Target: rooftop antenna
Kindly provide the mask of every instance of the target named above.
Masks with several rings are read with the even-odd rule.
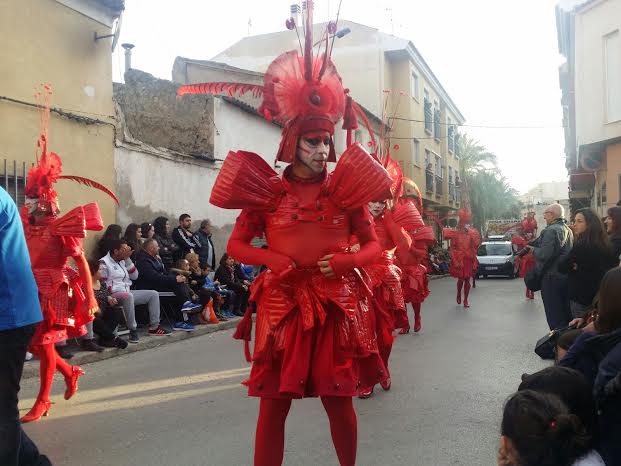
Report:
[[[111,50],[113,53],[115,49],[118,42],[121,30],[122,20],[122,12],[116,20],[113,27],[113,32],[114,33],[100,36],[94,31],[94,41],[96,42],[102,39],[108,38],[112,38],[111,46]]]

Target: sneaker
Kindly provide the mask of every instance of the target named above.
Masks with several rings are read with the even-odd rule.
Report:
[[[114,342],[117,348],[122,349],[126,349],[128,345],[127,341],[124,340],[118,337],[117,336],[114,340]]]
[[[80,341],[80,346],[83,350],[87,351],[96,352],[102,352],[106,349],[104,347],[97,344],[94,339],[83,339],[81,340]]]
[[[160,325],[159,324],[156,328],[148,330],[148,335],[151,336],[167,336],[171,334],[171,332]]]
[[[177,322],[172,327],[174,331],[187,331],[187,332],[195,330],[195,328],[192,324],[185,322]]]
[[[139,338],[137,330],[129,330],[129,342],[132,343],[137,343],[139,342]]]
[[[64,359],[69,359],[73,358],[74,354],[74,353],[69,350],[65,345],[61,346],[56,346],[56,350],[58,354],[59,355]]]
[[[191,301],[187,301],[182,305],[181,312],[187,312],[196,311],[202,309],[202,307],[200,304],[192,303]]]
[[[25,359],[25,361],[29,361],[33,359],[33,354],[29,352],[26,352]]]

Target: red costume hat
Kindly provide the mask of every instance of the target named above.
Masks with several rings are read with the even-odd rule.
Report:
[[[468,224],[470,224],[472,219],[472,215],[470,210],[466,208],[460,208],[458,212],[458,216],[459,220],[458,225],[459,227],[463,227]]]
[[[256,96],[263,96],[263,101],[258,110],[269,121],[275,120],[283,124],[282,138],[276,159],[290,164],[294,160],[299,138],[303,134],[325,131],[333,136],[336,123],[344,117],[343,129],[347,129],[348,133],[357,127],[356,113],[367,123],[361,108],[347,95],[348,90],[343,88],[341,79],[330,57],[329,36],[335,32],[336,24],[330,22],[325,33],[325,49],[323,54],[317,53],[313,56],[312,11],[312,1],[308,0],[304,48],[302,55],[296,50],[286,52],[277,57],[269,66],[265,74],[263,86],[238,83],[209,83],[186,85],[180,87],[176,93],[180,96],[187,94],[215,94],[226,93],[230,96],[237,94],[241,96],[249,92]],[[328,162],[336,162],[336,154],[331,140]],[[297,27],[293,19],[288,19],[287,28],[291,30]]]
[[[62,161],[57,153],[47,151],[48,136],[47,131],[49,126],[50,104],[52,91],[50,85],[44,84],[35,96],[42,104],[41,119],[42,131],[37,142],[37,165],[32,167],[28,172],[25,190],[26,201],[25,206],[27,215],[38,210],[55,216],[59,211],[58,196],[54,186],[57,181],[63,179],[75,181],[100,190],[111,196],[118,205],[118,199],[107,187],[88,178],[76,176],[62,176]]]

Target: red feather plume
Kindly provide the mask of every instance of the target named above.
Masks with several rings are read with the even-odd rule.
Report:
[[[263,85],[258,85],[241,83],[219,82],[214,82],[212,83],[205,83],[186,85],[181,86],[177,91],[177,96],[182,96],[188,94],[207,94],[216,95],[225,93],[232,97],[236,94],[241,97],[247,93],[252,93],[253,97],[259,97],[263,95]]]
[[[105,186],[95,181],[88,178],[77,176],[70,176],[72,175],[64,176],[64,175],[57,178],[62,179],[74,181],[79,183],[99,190],[105,193],[111,197],[115,201],[117,205],[120,205],[119,201],[115,194],[111,190]]]

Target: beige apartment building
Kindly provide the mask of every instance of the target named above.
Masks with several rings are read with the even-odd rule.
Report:
[[[115,114],[112,97],[111,37],[95,41],[95,36],[111,35],[114,20],[119,17],[124,7],[124,0],[0,0],[0,29],[4,43],[0,51],[0,183],[19,204],[23,203],[23,192],[26,172],[35,161],[36,142],[40,132],[39,110],[35,106],[35,87],[48,82],[53,90],[52,105],[61,111],[51,113],[49,129],[49,149],[62,157],[64,174],[87,176],[114,189],[114,164]],[[96,201],[101,209],[105,223],[113,223],[115,219],[115,203],[102,192],[67,181],[62,181],[57,184],[62,211],[66,212],[77,205]]]
[[[457,151],[458,126],[466,120],[412,42],[386,34],[374,28],[349,21],[339,21],[338,30],[350,29],[347,34],[335,40],[332,57],[352,97],[377,118],[384,118],[393,128],[390,141],[393,157],[401,163],[405,175],[417,183],[423,195],[426,208],[443,215],[459,207],[458,179],[459,167],[459,155]],[[271,61],[279,54],[287,50],[299,48],[298,39],[295,31],[284,31],[274,33],[245,37],[215,57],[213,61],[263,73]],[[369,138],[361,128],[356,135],[356,139],[364,143]],[[314,36],[319,38],[326,24],[316,24],[314,30]],[[383,115],[385,89],[390,91],[387,113]]]
[[[579,2],[566,0],[558,3],[556,10],[559,51],[566,59],[559,70],[564,120],[566,164],[569,173],[570,201],[573,211],[582,207],[594,207],[603,217],[609,207],[614,206],[621,198],[621,0],[592,0]]]

